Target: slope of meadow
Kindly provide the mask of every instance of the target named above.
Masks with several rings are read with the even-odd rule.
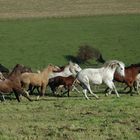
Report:
[[[41,68],[45,66],[49,63],[51,63],[59,65],[63,65],[67,63],[66,56],[71,55],[76,55],[79,45],[87,44],[99,49],[103,55],[106,60],[113,59],[118,59],[124,61],[126,64],[137,63],[139,62],[139,57],[140,51],[139,47],[140,41],[140,15],[119,15],[117,16],[101,16],[73,18],[44,19],[8,20],[2,20],[0,23],[0,46],[1,50],[0,53],[1,63],[11,68],[14,64],[19,63],[30,66],[34,68]]]

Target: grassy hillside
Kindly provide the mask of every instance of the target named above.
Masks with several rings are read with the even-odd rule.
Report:
[[[140,13],[140,4],[139,0],[23,0],[1,0],[0,3],[0,18],[10,18],[37,17],[54,17],[73,16],[94,15],[113,14],[129,14]]]
[[[71,55],[76,55],[79,46],[84,44],[88,44],[94,47],[99,49],[103,55],[104,59],[118,59],[123,61],[127,64],[135,63],[139,62],[139,57],[140,51],[139,47],[140,41],[140,15],[120,15],[116,16],[102,16],[71,18],[45,19],[11,20],[0,20],[0,49],[1,47],[0,56],[0,62],[8,67],[11,67],[17,63],[21,63],[35,68],[41,68],[45,66],[49,63],[51,63],[59,65],[63,65],[67,63],[66,56]]]

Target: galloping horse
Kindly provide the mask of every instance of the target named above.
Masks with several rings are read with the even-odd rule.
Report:
[[[71,75],[72,75],[76,76],[77,72],[81,71],[81,69],[79,65],[70,61],[69,64],[64,67],[61,68],[61,72],[60,70],[53,73],[50,77],[51,78],[57,77],[58,76],[67,77]]]
[[[74,76],[71,75],[67,77],[58,76],[50,79],[48,84],[51,89],[54,95],[55,93],[57,88],[62,85],[63,87],[64,85],[64,87],[67,91],[64,93],[68,93],[68,97],[69,97],[69,93],[74,83],[76,79]]]
[[[116,72],[115,71],[114,77],[114,81],[125,83],[130,89],[128,92],[131,92],[131,96],[132,95],[132,91],[134,84],[135,81],[137,76],[140,72],[140,64],[131,64],[130,66],[126,67],[125,68],[125,76],[123,77]]]
[[[103,67],[94,69],[92,68],[88,68],[81,70],[78,74],[77,78],[81,83],[84,89],[83,90],[84,94],[87,100],[88,99],[89,99],[87,95],[87,91],[88,91],[94,96],[97,98],[99,97],[91,91],[93,90],[91,90],[89,82],[91,81],[94,84],[100,85],[103,81],[110,89],[109,94],[111,94],[112,90],[114,90],[118,98],[119,96],[119,95],[113,82],[113,79],[115,71],[117,70],[120,75],[125,76],[124,69],[125,66],[123,62],[116,60],[110,60],[112,61],[107,61],[104,65]]]
[[[12,71],[5,80],[1,81],[0,82],[0,93],[3,95],[8,94],[12,92],[14,92],[15,95],[17,100],[18,100],[19,103],[20,101],[19,96],[20,94],[24,96],[30,101],[32,100],[28,97],[28,96],[26,92],[24,91],[23,90],[21,86],[20,77],[22,71],[23,73],[23,68],[26,72],[26,69],[24,69],[25,67],[23,65],[17,64],[13,69]],[[4,100],[4,95],[3,98]]]
[[[45,93],[46,87],[47,86],[50,75],[51,73],[52,75],[53,71],[55,71],[59,70],[59,68],[50,64],[49,66],[48,64],[48,67],[44,69],[39,73],[23,73],[20,78],[23,88],[25,89],[29,88],[29,84],[30,85],[34,87],[40,87],[41,89],[40,93],[42,97]]]

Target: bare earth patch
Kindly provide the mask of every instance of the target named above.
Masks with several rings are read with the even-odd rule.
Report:
[[[0,18],[13,18],[40,17],[61,17],[80,16],[84,16],[101,15],[108,14],[106,15],[113,14],[136,14],[136,13],[140,14],[140,1],[138,0],[75,0],[48,0],[11,0],[0,0]]]

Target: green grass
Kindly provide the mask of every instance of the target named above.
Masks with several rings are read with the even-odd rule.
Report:
[[[14,66],[17,63],[22,63],[36,69],[39,69],[44,67],[51,63],[59,65],[63,65],[67,63],[65,56],[70,55],[76,55],[79,46],[84,44],[88,44],[100,50],[106,60],[113,59],[118,59],[123,61],[127,64],[135,63],[139,62],[139,57],[140,51],[139,47],[140,41],[140,15],[120,15],[118,16],[102,16],[71,18],[45,19],[34,19],[12,20],[0,20],[0,46],[1,50],[0,53],[0,57],[1,63],[5,65],[10,68]]]
[[[35,140],[35,139],[39,140],[43,139],[52,140],[77,140],[75,139],[83,140],[87,139],[92,140],[92,139],[105,140],[109,139],[118,140],[118,139],[122,140],[126,139],[131,140],[138,140],[140,136],[140,121],[139,119],[140,115],[139,113],[140,109],[139,102],[140,96],[136,95],[132,97],[128,95],[121,95],[121,98],[119,100],[114,94],[109,97],[105,97],[102,93],[99,98],[101,99],[97,100],[92,96],[90,101],[85,100],[82,94],[72,93],[70,98],[66,97],[45,97],[44,100],[36,101],[30,103],[24,98],[21,103],[18,104],[16,100],[10,101],[7,100],[5,103],[1,103],[0,118],[0,139],[4,140],[5,139],[24,139]]]

